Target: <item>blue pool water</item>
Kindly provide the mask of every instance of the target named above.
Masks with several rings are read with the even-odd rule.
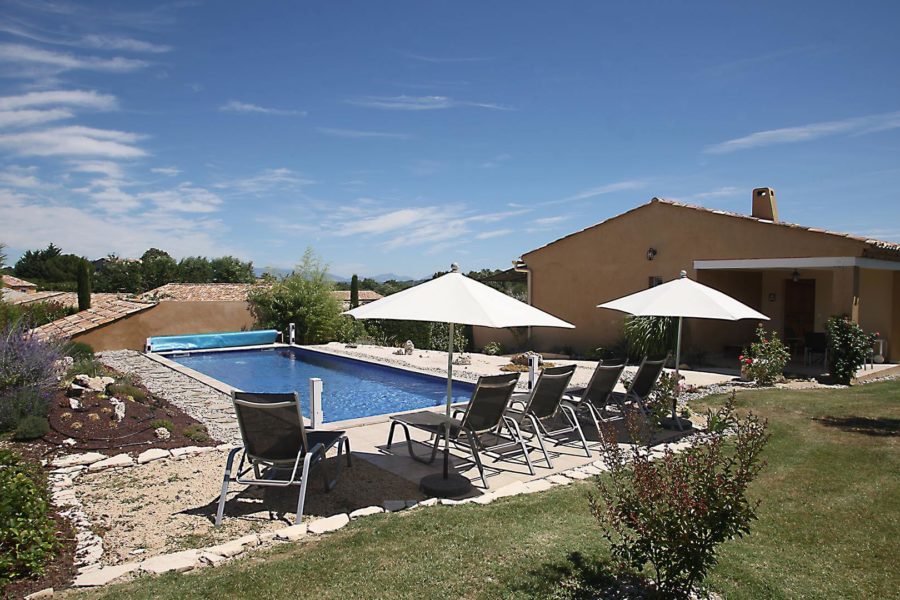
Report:
[[[309,417],[309,378],[316,377],[323,380],[323,405],[324,421],[329,422],[443,405],[446,401],[446,380],[399,369],[297,348],[229,351],[168,356],[171,360],[242,390],[258,392],[299,392],[304,414]],[[474,384],[455,381],[453,385],[454,402],[466,402],[474,389]]]

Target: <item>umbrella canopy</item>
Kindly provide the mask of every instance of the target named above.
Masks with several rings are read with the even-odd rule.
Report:
[[[767,316],[717,290],[701,284],[686,277],[686,272],[682,271],[681,277],[663,284],[599,305],[598,308],[606,308],[628,313],[637,316],[675,317],[732,320],[750,319],[769,320]]]
[[[719,291],[687,278],[686,271],[681,271],[679,278],[668,282],[597,306],[620,311],[636,316],[673,317],[678,318],[675,367],[676,379],[679,373],[683,318],[697,318],[735,321],[745,319],[770,320],[765,315]],[[673,400],[672,411],[672,418],[681,430],[682,426],[676,414],[676,404]]]
[[[536,326],[574,328],[573,325],[511,297],[455,271],[451,271],[443,276],[350,310],[345,313],[358,319],[385,319],[439,322],[500,328],[524,326]]]

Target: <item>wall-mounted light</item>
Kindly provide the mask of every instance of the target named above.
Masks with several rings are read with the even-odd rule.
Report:
[[[657,254],[657,250],[652,247],[647,250],[647,260],[650,261],[654,260]]]
[[[791,278],[794,283],[795,283],[799,282],[800,278],[799,270],[795,269],[792,274]]]

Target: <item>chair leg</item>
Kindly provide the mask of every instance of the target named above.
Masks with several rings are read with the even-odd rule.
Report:
[[[295,524],[300,524],[302,521],[302,517],[304,508],[308,479],[308,475],[313,457],[308,452],[304,459],[302,474],[302,478],[300,486],[299,495],[296,513]]]
[[[218,504],[214,526],[217,527],[220,525],[223,518],[225,504],[229,487],[234,460],[238,452],[240,452],[241,448],[233,448],[228,455],[223,480],[220,497]]]
[[[539,447],[543,454],[548,467],[548,468],[552,469],[553,465],[545,446],[543,436],[541,432],[540,425],[536,418],[532,414],[527,415],[531,422],[534,432],[534,436],[538,441]],[[524,438],[516,423],[517,436],[524,449]],[[532,475],[534,474],[527,451],[523,450],[525,453],[526,460]]]
[[[351,451],[350,442],[349,438],[344,438],[344,442],[346,454],[347,467],[352,467],[351,460]]]
[[[575,430],[578,434],[587,457],[590,458],[591,454],[587,442],[576,414],[572,408],[564,405],[561,408],[570,420]]]
[[[475,462],[476,466],[478,469],[482,483],[485,489],[490,489],[486,479],[483,465],[480,458],[474,435],[469,431],[466,436],[467,440]]]
[[[434,462],[440,443],[443,439],[443,434],[436,436],[432,449],[430,458],[427,459],[420,457],[414,452],[408,426],[404,423],[400,421],[393,421],[390,428],[387,448],[389,449],[391,445],[395,426],[398,425],[402,427],[404,431],[409,454],[415,460],[424,464],[431,464]]]
[[[600,421],[603,420],[602,415],[599,415],[593,405],[588,404],[588,411],[591,416],[593,422],[598,433],[598,438],[600,443],[602,444],[604,440],[603,432],[600,425]]]

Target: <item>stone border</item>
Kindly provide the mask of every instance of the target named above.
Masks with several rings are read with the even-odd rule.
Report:
[[[185,572],[209,566],[217,566],[257,548],[319,536],[339,530],[351,522],[367,516],[404,511],[435,506],[453,506],[471,504],[487,505],[502,498],[541,492],[589,479],[609,469],[599,460],[555,474],[525,482],[517,481],[481,495],[460,500],[431,498],[420,501],[408,500],[387,500],[380,506],[371,506],[285,527],[271,532],[247,535],[209,547],[185,550],[118,565],[102,566],[98,563],[103,554],[102,539],[91,532],[91,525],[71,487],[75,477],[82,473],[97,472],[108,469],[122,469],[166,458],[178,460],[190,455],[205,452],[230,450],[232,446],[224,444],[216,447],[187,447],[170,450],[150,449],[140,454],[135,462],[127,453],[109,457],[96,453],[73,455],[54,461],[55,470],[51,471],[54,503],[66,509],[60,512],[72,519],[77,531],[76,566],[80,567],[71,587],[84,588],[103,586],[127,576],[154,575],[170,572]],[[666,449],[679,452],[690,445],[690,437],[675,443],[664,444],[652,450],[653,458],[661,457]]]

